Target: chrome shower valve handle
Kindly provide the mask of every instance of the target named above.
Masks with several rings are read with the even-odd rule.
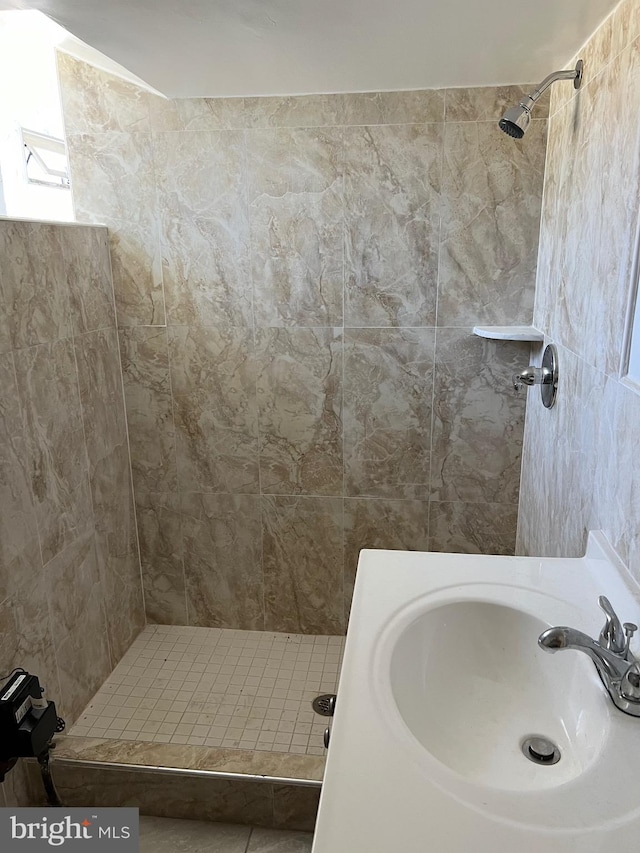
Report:
[[[540,386],[543,405],[547,408],[551,408],[555,402],[558,384],[557,350],[552,343],[545,347],[541,367],[530,365],[512,375],[512,381],[515,391],[519,392],[525,387],[536,385]]]
[[[525,386],[532,386],[536,384],[544,384],[548,371],[541,367],[540,368],[530,365],[518,373],[513,374],[512,380],[515,391],[520,391]]]

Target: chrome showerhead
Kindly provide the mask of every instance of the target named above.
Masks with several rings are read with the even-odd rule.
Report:
[[[531,113],[522,103],[517,106],[510,108],[499,122],[499,127],[508,135],[517,139],[521,139],[529,126],[531,119]]]
[[[512,138],[521,139],[528,128],[531,120],[531,112],[537,101],[546,89],[555,81],[565,79],[572,79],[574,83],[574,89],[580,89],[583,75],[583,61],[579,59],[574,70],[555,72],[547,77],[533,92],[522,99],[518,105],[507,110],[499,123],[500,129]]]

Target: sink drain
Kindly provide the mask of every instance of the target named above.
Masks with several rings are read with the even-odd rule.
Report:
[[[552,765],[559,762],[561,755],[557,745],[547,738],[538,735],[526,738],[521,745],[522,751],[526,758],[537,764],[544,765]]]
[[[312,706],[315,713],[324,716],[333,716],[335,707],[336,698],[336,694],[323,694],[316,697],[312,702]]]

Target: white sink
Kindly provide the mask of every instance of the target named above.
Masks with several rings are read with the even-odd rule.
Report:
[[[405,853],[463,853],[493,851],[573,853],[636,853],[640,836],[640,720],[624,714],[612,705],[589,658],[574,650],[548,655],[537,646],[538,635],[551,625],[569,625],[597,637],[604,620],[596,599],[607,594],[622,619],[640,622],[638,591],[601,535],[591,533],[587,555],[580,559],[518,558],[363,550],[361,556],[313,849],[313,853],[385,853],[397,849]],[[536,735],[556,744],[561,759],[556,763],[534,763],[523,754],[523,740]]]
[[[400,717],[418,743],[439,761],[466,779],[481,785],[514,791],[556,787],[580,775],[599,756],[609,731],[609,718],[594,681],[598,678],[591,662],[575,653],[562,656],[550,666],[550,658],[537,645],[538,635],[549,626],[540,619],[514,607],[483,600],[467,600],[440,604],[425,609],[399,633],[391,653],[390,686]],[[532,735],[548,738],[559,748],[561,760],[550,766],[526,760],[522,750],[523,741]]]

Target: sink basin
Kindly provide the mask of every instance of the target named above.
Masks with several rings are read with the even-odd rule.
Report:
[[[459,601],[426,609],[399,634],[390,661],[390,687],[401,719],[421,747],[453,771],[475,783],[508,790],[528,790],[559,786],[580,775],[598,756],[606,740],[610,722],[598,690],[593,665],[578,654],[558,655],[554,662],[536,645],[539,634],[549,626],[541,619],[512,607],[485,601]],[[526,738],[539,735],[552,741],[560,750],[560,760],[552,766],[527,760],[521,746]]]
[[[640,834],[640,785],[638,781],[640,720],[615,709],[590,659],[575,650],[548,655],[537,646],[538,635],[552,625],[569,625],[596,638],[603,624],[597,596],[607,594],[622,619],[640,622],[640,594],[601,534],[593,533],[584,558],[507,557],[364,550],[361,554],[312,853],[348,851],[423,853],[426,848],[451,853],[514,851],[521,853],[599,853],[637,851]],[[544,746],[534,755],[522,747],[532,737]]]

